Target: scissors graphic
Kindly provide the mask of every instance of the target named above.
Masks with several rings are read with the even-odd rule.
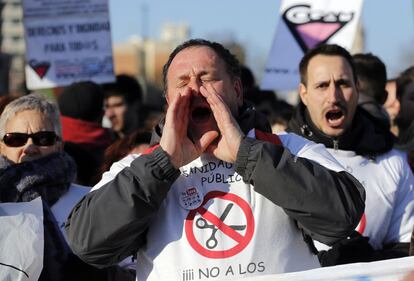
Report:
[[[213,249],[217,246],[218,242],[215,236],[218,229],[214,224],[210,224],[203,218],[201,217],[196,220],[196,226],[200,229],[212,229],[212,232],[210,237],[206,242],[205,246],[209,249]],[[223,223],[234,204],[230,202],[226,207],[223,213],[220,217],[220,219]],[[240,231],[244,230],[246,227],[246,225],[230,225],[229,227],[235,230]]]

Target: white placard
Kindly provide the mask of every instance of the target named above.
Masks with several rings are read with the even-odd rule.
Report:
[[[26,46],[26,73],[27,87],[32,90],[44,88],[49,88],[68,85],[74,82],[90,80],[99,83],[111,82],[115,80],[113,70],[112,47],[108,6],[107,0],[85,0],[81,1],[75,0],[24,0],[23,3]]]
[[[276,90],[292,90],[297,88],[299,84],[299,76],[298,65],[305,52],[319,44],[326,43],[337,44],[349,50],[353,44],[362,7],[363,0],[349,0],[345,1],[335,0],[282,0],[280,8],[280,18],[261,84],[261,89]]]
[[[0,203],[0,280],[27,281],[37,281],[41,273],[43,267],[44,245],[43,208],[41,199],[39,197],[29,202],[9,203]]]

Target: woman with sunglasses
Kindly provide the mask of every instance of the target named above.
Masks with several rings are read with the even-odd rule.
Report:
[[[61,125],[57,106],[40,95],[32,94],[17,99],[7,105],[0,118],[0,203],[9,202],[25,202],[30,201],[40,196],[43,202],[44,210],[44,263],[42,272],[39,280],[94,280],[100,273],[80,261],[70,250],[64,238],[63,225],[71,209],[90,189],[72,183],[76,176],[76,165],[72,158],[62,150],[63,146],[61,135]],[[76,276],[79,272],[83,276]]]

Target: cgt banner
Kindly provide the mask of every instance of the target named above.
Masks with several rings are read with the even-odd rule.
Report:
[[[112,51],[108,5],[107,0],[27,0],[23,0],[24,23],[26,46],[26,79],[27,87],[32,90],[44,88],[50,88],[60,86],[65,86],[77,81],[91,80],[97,83],[114,82]]]
[[[267,63],[261,86],[262,89],[274,90],[291,90],[297,88],[299,83],[299,76],[298,65],[302,57],[307,50],[324,43],[334,43],[350,49],[354,40],[357,27],[361,12],[363,0],[350,0],[346,1],[334,0],[282,0],[280,8],[280,18],[273,43]]]

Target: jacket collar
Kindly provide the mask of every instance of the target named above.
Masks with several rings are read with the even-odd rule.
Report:
[[[305,105],[301,102],[297,107],[295,111],[294,116],[290,121],[287,130],[303,136],[317,143],[321,143],[329,148],[353,151],[357,154],[369,157],[370,158],[374,158],[378,155],[388,152],[392,149],[394,142],[394,138],[392,134],[365,111],[359,107],[357,108],[351,127],[338,137],[332,137],[325,134],[318,129],[311,120]]]

